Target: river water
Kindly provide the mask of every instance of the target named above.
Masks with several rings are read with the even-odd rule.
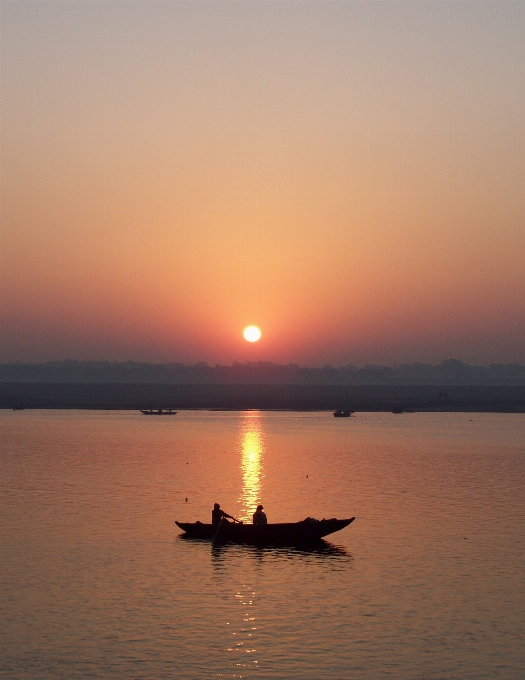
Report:
[[[0,411],[0,590],[0,677],[10,680],[72,678],[136,679],[289,678],[318,680],[343,678],[466,679],[525,677],[525,414],[421,414],[359,413],[348,419],[334,419],[330,413],[244,412],[181,412],[171,417],[147,417],[134,412]],[[173,520],[208,522],[214,501],[234,516],[248,521],[258,503],[262,503],[270,521],[356,516],[355,522],[314,549],[270,548],[213,544],[183,539]]]

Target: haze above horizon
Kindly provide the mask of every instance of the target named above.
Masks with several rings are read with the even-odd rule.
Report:
[[[318,365],[439,363],[452,356],[470,364],[525,363],[525,85],[525,3],[506,2],[207,2],[39,2],[1,1],[1,143],[0,362],[42,362],[62,359],[196,363],[268,362]],[[245,342],[242,329],[253,324],[263,331],[259,342]]]

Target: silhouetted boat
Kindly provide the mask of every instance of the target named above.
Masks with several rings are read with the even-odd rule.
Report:
[[[140,409],[141,413],[145,415],[174,415],[178,412],[171,409]]]
[[[338,418],[345,417],[350,417],[352,412],[349,410],[338,410],[333,413],[333,416]]]
[[[279,523],[263,525],[224,522],[220,524],[186,523],[177,521],[174,523],[189,536],[194,538],[219,540],[223,542],[231,541],[238,543],[267,544],[295,545],[317,540],[344,528],[354,521],[355,517],[348,519],[329,519],[317,520],[309,518],[296,523]]]

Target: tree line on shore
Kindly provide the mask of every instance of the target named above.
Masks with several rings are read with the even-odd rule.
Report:
[[[67,360],[41,363],[26,363],[16,362],[0,364],[0,382],[42,382],[95,383],[240,384],[283,384],[414,385],[525,385],[525,366],[518,364],[491,364],[487,366],[474,366],[455,359],[449,359],[437,365],[417,363],[396,366],[366,365],[360,368],[353,365],[340,366],[304,367],[294,364],[283,365],[269,362],[252,362],[210,366],[202,361],[192,365],[180,363],[152,363],[129,361],[123,362]]]

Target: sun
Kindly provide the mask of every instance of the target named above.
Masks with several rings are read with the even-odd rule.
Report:
[[[251,325],[245,328],[243,332],[244,338],[249,342],[256,342],[260,339],[261,335],[260,329],[256,326]]]

